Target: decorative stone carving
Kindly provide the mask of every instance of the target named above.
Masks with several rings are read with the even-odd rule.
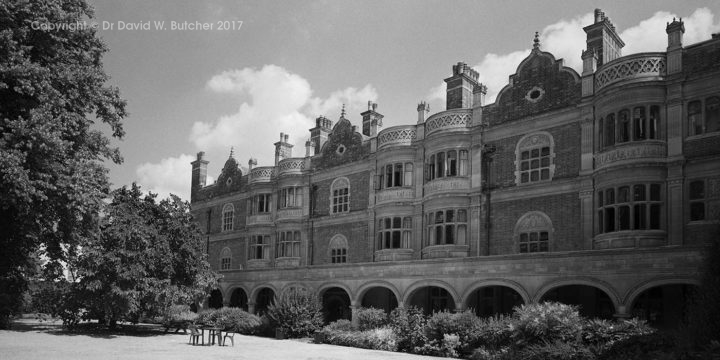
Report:
[[[525,232],[541,230],[548,230],[552,229],[552,224],[547,216],[539,212],[530,212],[523,216],[518,222],[516,226],[516,232],[520,233]]]
[[[609,63],[597,72],[595,78],[595,90],[597,91],[608,85],[618,81],[633,78],[663,76],[665,75],[666,59],[663,54],[638,54],[638,55],[626,57],[623,61]]]
[[[414,191],[411,189],[386,189],[377,193],[376,198],[377,203],[381,203],[389,201],[408,200],[414,200]]]
[[[595,155],[595,165],[598,169],[613,163],[620,161],[649,158],[658,158],[658,159],[666,157],[666,149],[664,143],[640,143],[636,144],[626,145]]]
[[[446,178],[436,179],[426,184],[424,187],[426,195],[430,195],[439,192],[451,190],[465,189],[469,189],[470,185],[469,179],[464,177],[452,177]]]
[[[259,167],[257,168],[253,168],[250,172],[250,182],[270,181],[270,180],[274,174],[275,168],[273,167]]]
[[[431,134],[431,133],[441,129],[452,128],[466,128],[471,119],[471,113],[469,109],[462,109],[460,110],[454,110],[442,112],[432,116],[425,123],[425,129],[427,134]]]
[[[288,159],[284,159],[278,163],[278,174],[291,173],[300,173],[304,168],[305,163],[304,159],[298,158],[292,158]]]
[[[294,219],[301,218],[302,216],[302,209],[297,208],[299,209],[281,209],[277,211],[277,220],[290,219]]]
[[[387,129],[381,132],[378,138],[378,148],[390,145],[410,145],[412,141],[416,138],[416,131],[414,126],[410,126],[408,127],[398,128],[396,127]]]
[[[549,136],[545,134],[537,134],[526,137],[518,146],[521,149],[532,147],[538,147],[551,146],[551,140]]]
[[[269,224],[272,223],[272,218],[271,214],[261,214],[259,215],[252,215],[247,218],[247,225],[265,224]]]

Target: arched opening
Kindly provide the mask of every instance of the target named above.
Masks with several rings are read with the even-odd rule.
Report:
[[[398,307],[398,301],[394,293],[390,289],[383,287],[373,287],[366,292],[362,298],[361,303],[361,307],[371,307],[375,308],[382,309],[388,314],[394,309]]]
[[[211,292],[210,297],[208,303],[209,308],[216,309],[222,308],[223,306],[223,299],[221,291],[218,289],[216,289]]]
[[[446,311],[444,310],[451,311],[455,309],[455,304],[452,295],[444,288],[433,286],[427,286],[415,290],[409,298],[409,306],[414,306],[420,308],[427,315],[437,312]]]
[[[322,297],[323,313],[325,324],[330,323],[342,319],[351,320],[351,311],[350,306],[351,304],[350,297],[344,289],[337,287],[332,287],[323,292]]]
[[[545,293],[539,302],[548,301],[553,301],[578,306],[580,315],[590,318],[612,319],[615,312],[614,306],[610,297],[603,291],[595,287],[587,285],[568,285],[555,288]]]
[[[691,298],[697,290],[697,286],[686,284],[668,284],[647,289],[638,295],[633,302],[631,316],[639,318],[648,321],[649,324],[660,329],[676,329],[686,318],[688,308],[691,302]]]
[[[235,307],[243,309],[244,311],[248,311],[248,298],[244,290],[240,288],[236,288],[232,293],[229,306],[231,307]]]
[[[476,315],[482,317],[488,317],[503,314],[510,314],[515,306],[521,306],[524,302],[522,296],[516,291],[510,287],[497,285],[495,286],[487,286],[479,288],[472,292],[467,301],[467,307],[473,310]]]
[[[275,294],[273,290],[269,288],[264,288],[260,290],[256,298],[255,314],[260,315],[264,315],[267,311],[269,306],[274,303],[274,298]]]

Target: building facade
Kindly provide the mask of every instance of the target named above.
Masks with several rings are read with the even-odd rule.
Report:
[[[478,73],[463,63],[454,65],[447,83],[446,110],[431,115],[424,101],[417,106],[417,123],[382,129],[383,114],[370,102],[357,129],[343,113],[336,122],[319,116],[301,157],[294,157],[286,134],[275,143],[275,165],[259,167],[251,158],[246,175],[231,154],[215,184],[206,185],[207,163],[201,151],[192,165],[192,211],[207,234],[207,249],[212,266],[225,276],[209,300],[210,306],[239,306],[256,313],[264,312],[274,295],[290,287],[302,287],[317,293],[323,302],[326,319],[351,318],[353,309],[368,305],[388,310],[400,306],[420,306],[426,311],[472,309],[481,316],[508,312],[516,305],[550,299],[580,305],[582,314],[607,318],[637,316],[668,327],[679,321],[688,290],[696,284],[702,244],[717,238],[720,215],[720,36],[689,46],[683,45],[684,22],[675,19],[667,25],[668,46],[665,52],[620,55],[624,43],[605,14],[596,9],[594,23],[584,28],[588,36],[581,75],[541,48],[536,34],[533,48],[492,104],[485,104],[486,87],[478,82]]]

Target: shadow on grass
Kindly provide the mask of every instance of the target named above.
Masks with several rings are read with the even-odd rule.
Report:
[[[118,324],[116,329],[108,329],[107,326],[92,322],[78,324],[75,328],[71,329],[64,327],[60,321],[41,321],[34,319],[18,319],[13,322],[11,328],[7,331],[22,332],[43,332],[51,335],[64,336],[87,336],[99,338],[112,339],[121,336],[148,337],[170,335],[175,334],[172,332],[165,332],[163,327],[153,324]]]

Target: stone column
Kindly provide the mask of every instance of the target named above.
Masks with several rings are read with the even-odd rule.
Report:
[[[357,302],[353,302],[350,306],[351,312],[351,322],[353,326],[357,327],[359,324],[359,320],[357,316],[357,313],[360,307]]]
[[[255,308],[256,304],[255,301],[248,301],[248,313],[253,314],[255,314]]]
[[[581,218],[582,250],[589,250],[593,249],[594,214],[593,197],[594,193],[591,186],[588,190],[584,187],[579,194],[581,209]]]

